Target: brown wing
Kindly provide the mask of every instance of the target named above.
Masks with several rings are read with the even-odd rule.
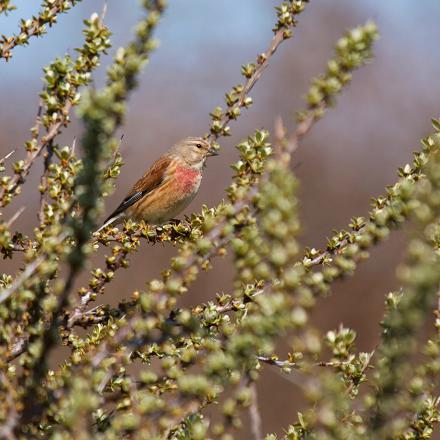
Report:
[[[143,177],[136,182],[132,189],[116,209],[106,220],[104,224],[110,220],[123,212],[147,194],[162,184],[167,174],[166,172],[172,160],[169,156],[164,156],[155,162],[145,174]]]

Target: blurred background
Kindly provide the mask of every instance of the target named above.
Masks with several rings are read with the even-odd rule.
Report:
[[[431,131],[430,118],[439,116],[439,96],[440,60],[438,54],[440,3],[436,0],[427,0],[415,3],[409,0],[320,0],[312,3],[301,16],[293,39],[283,44],[251,94],[255,103],[231,128],[232,137],[221,141],[222,155],[209,161],[201,190],[189,210],[198,210],[202,204],[215,205],[222,199],[232,173],[228,166],[238,158],[234,145],[257,128],[272,129],[275,117],[281,115],[290,129],[294,127],[293,112],[301,109],[310,78],[321,72],[332,55],[334,42],[347,29],[372,18],[379,26],[381,38],[376,44],[374,61],[355,73],[353,82],[338,99],[338,104],[313,130],[295,156],[296,172],[301,184],[299,193],[303,228],[301,242],[305,246],[323,248],[333,229],[346,228],[352,216],[367,215],[372,197],[383,193],[386,185],[394,183],[397,169],[409,161],[421,138]],[[156,34],[161,44],[142,75],[139,89],[132,97],[125,125],[122,152],[125,164],[115,192],[106,202],[106,213],[114,209],[129,188],[151,163],[173,143],[184,136],[205,134],[210,124],[209,113],[216,105],[223,105],[223,94],[241,80],[240,66],[255,59],[255,55],[267,48],[275,18],[273,7],[279,2],[272,0],[170,0],[170,6]],[[0,156],[16,148],[15,161],[23,157],[23,148],[36,114],[43,67],[53,59],[81,45],[82,20],[103,7],[103,0],[89,0],[78,5],[41,39],[32,39],[28,48],[16,48],[11,62],[0,62]],[[357,330],[359,350],[371,351],[378,342],[385,293],[398,287],[394,270],[404,254],[404,240],[409,230],[393,232],[391,239],[372,252],[372,258],[360,266],[354,277],[336,285],[332,296],[321,301],[312,317],[322,330],[330,330],[342,323]],[[296,411],[300,410],[299,388],[266,366],[258,390],[265,432],[280,432],[296,419]],[[172,246],[145,246],[132,258],[130,268],[118,272],[115,282],[98,301],[115,303],[137,289],[142,289],[148,279],[159,274],[174,253]],[[133,27],[141,13],[137,3],[108,0],[107,22],[113,32],[113,46],[95,77],[96,87],[102,84],[106,67],[115,49],[130,39]],[[229,260],[215,261],[215,270],[202,275],[182,301],[186,306],[213,299],[217,291],[229,291],[233,275]],[[30,233],[35,224],[39,197],[37,188],[41,163],[34,167],[23,192],[5,211],[5,219],[23,205],[27,209],[15,226]],[[15,0],[18,10],[0,19],[0,32],[8,36],[18,30],[18,20],[38,12],[38,2]],[[63,145],[81,136],[81,126],[76,121],[59,138]],[[1,260],[1,271],[15,271],[17,267]],[[97,266],[104,264],[102,253],[94,261]],[[89,274],[85,271],[80,284],[86,283]],[[244,431],[241,438],[251,438]]]

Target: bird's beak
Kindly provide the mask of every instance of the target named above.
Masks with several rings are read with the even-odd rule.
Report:
[[[208,157],[213,156],[218,156],[219,154],[219,153],[214,147],[210,147],[208,150],[207,155]]]

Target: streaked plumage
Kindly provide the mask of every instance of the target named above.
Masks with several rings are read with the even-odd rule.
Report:
[[[218,154],[204,138],[191,137],[177,143],[164,155],[153,164],[140,180],[136,182],[132,189],[112,214],[107,219],[98,231],[111,224],[130,218],[137,220],[143,220],[152,224],[161,224],[173,218],[189,205],[196,195],[199,189],[202,177],[202,172],[206,157]]]

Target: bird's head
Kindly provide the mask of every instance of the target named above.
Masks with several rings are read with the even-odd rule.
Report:
[[[200,169],[202,168],[207,157],[218,155],[218,152],[211,146],[210,142],[203,138],[199,137],[188,137],[175,144],[170,151],[171,155],[186,162],[189,166]]]

